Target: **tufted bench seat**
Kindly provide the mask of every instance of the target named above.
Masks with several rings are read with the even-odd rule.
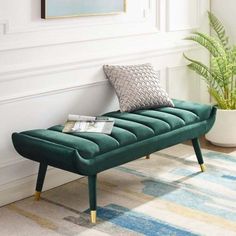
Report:
[[[48,165],[72,172],[87,176],[89,181],[89,189],[91,218],[92,222],[96,222],[96,177],[99,172],[109,169],[150,154],[162,149],[182,142],[188,140],[192,140],[198,161],[203,172],[203,161],[199,144],[198,137],[208,132],[212,126],[215,120],[216,109],[211,106],[177,100],[173,100],[175,108],[165,107],[156,109],[140,110],[130,113],[111,112],[103,115],[115,119],[115,124],[111,135],[92,133],[78,133],[68,134],[62,133],[63,126],[59,125],[54,126],[48,129],[42,129],[26,131],[19,133],[14,133],[12,136],[14,146],[18,153],[27,158],[36,161],[40,163],[36,189],[36,198],[39,198]]]

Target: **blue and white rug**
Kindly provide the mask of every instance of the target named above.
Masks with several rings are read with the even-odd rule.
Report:
[[[87,188],[87,179],[83,178],[43,193],[41,202],[34,202],[31,197],[0,209],[0,235],[64,235],[68,236],[81,235],[97,236],[95,235],[131,235],[190,236],[194,235],[225,236],[236,235],[236,153],[230,155],[204,150],[204,157],[207,168],[206,173],[201,173],[191,146],[179,145],[151,155],[151,160],[141,159],[105,172],[98,175],[98,223],[94,225],[89,224],[89,218]],[[6,228],[8,223],[11,228]],[[11,225],[14,220],[14,226]]]

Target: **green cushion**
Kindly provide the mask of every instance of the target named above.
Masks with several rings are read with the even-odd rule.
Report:
[[[46,130],[43,129],[39,130],[34,130],[23,132],[22,133],[22,134],[33,137],[53,143],[72,148],[76,149],[80,155],[89,158],[94,157],[94,156],[99,154],[100,153],[100,149],[99,145],[89,140],[89,139],[78,137],[75,135],[69,135],[61,132],[57,132],[52,130]]]
[[[210,117],[212,111],[212,107],[208,105],[185,101],[173,99],[173,102],[175,106],[175,108],[178,108],[184,110],[189,111],[197,115],[201,121],[206,120]]]
[[[137,141],[152,137],[153,136],[155,135],[153,130],[150,128],[142,124],[135,122],[132,121],[115,118],[114,117],[115,122],[114,126],[122,129],[123,130],[129,131],[131,133],[135,136]],[[106,116],[108,116],[107,113]],[[112,115],[111,117],[113,118]]]
[[[67,135],[79,137],[89,140],[98,145],[99,149],[100,149],[99,153],[107,152],[113,149],[136,142],[137,140],[136,136],[132,133],[126,130],[118,128],[119,127],[114,127],[111,135],[102,134],[98,133],[73,133]],[[58,125],[50,128],[48,129],[51,130],[59,132],[62,132],[63,127],[62,125]]]
[[[210,106],[176,100],[174,102],[176,107],[172,108],[167,107],[163,108],[137,111],[130,113],[111,112],[104,115],[115,119],[115,125],[111,135],[92,133],[80,133],[68,134],[62,133],[63,126],[59,125],[46,129],[26,131],[21,133],[14,133],[12,137],[15,148],[21,155],[33,160],[41,162],[44,161],[49,164],[60,168],[85,175],[101,171],[153,152],[189,139],[196,138],[206,133],[213,125],[215,118],[215,109]]]
[[[152,134],[144,138],[150,138],[154,133],[155,135],[170,131],[171,129],[170,125],[167,123],[159,119],[147,116],[143,116],[138,114],[123,112],[125,113],[115,112],[111,112],[113,113],[109,113],[105,114],[106,116],[115,118],[121,120],[125,120],[125,122],[130,121],[131,121],[135,124],[140,124],[143,126],[148,128],[148,130],[152,129]],[[144,139],[143,138],[142,136],[142,138],[138,138],[138,140]],[[143,136],[143,131],[142,134]]]
[[[163,108],[158,109],[158,111],[163,112],[165,112],[166,114],[170,114],[179,118],[183,120],[185,125],[187,125],[200,121],[200,116],[199,118],[196,114],[189,111],[178,108],[172,108],[167,107]],[[171,119],[170,117],[169,120]]]
[[[178,128],[179,128],[185,125],[185,124],[184,120],[174,115],[168,113],[157,111],[159,110],[141,110],[139,111],[135,111],[136,114],[139,114],[145,116],[152,117],[154,118],[165,122],[170,126],[171,130]]]

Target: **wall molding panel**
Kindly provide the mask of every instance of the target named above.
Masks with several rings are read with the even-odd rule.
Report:
[[[124,15],[123,13],[119,14],[101,16],[79,17],[70,18],[66,19],[44,20],[40,20],[36,22],[29,21],[23,26],[19,26],[11,27],[8,33],[11,34],[34,33],[41,31],[55,31],[69,29],[81,29],[81,27],[98,27],[106,25],[125,25],[130,23],[134,23],[138,24],[144,22],[151,24],[155,23],[150,21],[156,18],[154,17],[160,13],[157,10],[156,6],[160,0],[127,0],[127,11]],[[134,4],[135,2],[137,15],[130,14],[132,8],[134,8]],[[140,5],[141,9],[136,8]]]
[[[167,82],[167,90],[170,96],[177,99],[184,100],[201,101],[201,96],[199,92],[200,90],[200,80],[196,75],[196,74],[190,71],[186,68],[186,65],[182,65],[178,66],[175,66],[166,68],[167,74],[166,80]],[[182,84],[179,87],[178,84]]]
[[[105,85],[108,83],[108,80],[104,80],[95,82],[89,84],[87,83],[83,85],[75,85],[67,87],[60,88],[49,90],[40,90],[29,93],[24,93],[20,95],[14,96],[4,97],[0,97],[0,105],[3,105],[9,103],[13,103],[24,100],[32,99],[40,97],[50,96],[52,95],[66,93],[76,90],[85,89],[98,86]]]
[[[62,85],[55,82],[55,86],[48,87],[44,88],[39,88],[36,86],[32,87],[32,89],[26,89],[20,93],[18,88],[17,91],[19,92],[6,95],[2,95],[5,93],[5,86],[12,87],[16,87],[20,84],[25,83],[30,88],[27,80],[31,81],[43,76],[53,76],[62,73],[68,74],[72,71],[79,71],[75,74],[83,73],[82,70],[97,70],[98,67],[101,72],[102,68],[102,65],[108,62],[112,64],[128,64],[132,61],[153,61],[153,65],[157,60],[161,61],[163,57],[169,58],[169,64],[171,63],[175,65],[177,63],[171,58],[175,58],[177,54],[177,60],[182,57],[182,52],[199,50],[198,46],[189,44],[191,45],[181,45],[166,49],[160,50],[147,51],[142,53],[133,53],[117,56],[106,57],[100,58],[94,58],[90,60],[84,61],[79,61],[70,63],[49,65],[40,68],[36,67],[20,69],[13,71],[9,71],[4,73],[0,73],[0,85],[2,84],[0,91],[2,90],[0,98],[0,105],[8,103],[12,103],[26,99],[32,99],[36,97],[48,96],[56,94],[69,92],[75,90],[104,85],[107,83],[105,76],[96,78],[90,81],[86,80],[79,80],[75,79],[77,82],[73,82],[65,81]],[[165,67],[165,62],[161,67]],[[35,84],[33,81],[32,83],[34,86]]]
[[[0,37],[2,34],[2,36],[7,34],[9,31],[9,22],[6,20],[1,20],[0,18],[0,25],[2,30],[1,31],[3,32],[0,32]]]
[[[201,1],[199,0],[177,0],[179,1],[173,0],[167,0],[166,3],[167,11],[166,18],[167,16],[166,23],[166,30],[169,32],[180,31],[191,30],[196,29],[200,27],[200,7]]]
[[[8,20],[11,24],[6,33],[4,42],[0,46],[0,51],[16,49],[22,49],[32,47],[37,47],[49,45],[59,45],[67,43],[84,42],[94,40],[109,39],[126,36],[150,34],[156,33],[159,31],[157,18],[160,14],[158,5],[160,0],[128,0],[127,7],[127,13],[114,15],[102,16],[80,17],[68,19],[44,20],[40,19],[35,22],[27,21],[22,25],[18,26],[9,19]],[[16,36],[18,40],[17,46],[14,42]],[[113,30],[115,26],[117,30]]]
[[[171,96],[189,99],[193,99],[208,102],[208,97],[201,91],[193,97],[192,88],[204,88],[194,74],[189,72],[183,55],[185,51],[189,55],[208,61],[208,57],[196,44],[181,39],[196,27],[207,31],[206,22],[206,12],[209,8],[209,0],[127,0],[127,13],[115,15],[83,17],[53,20],[40,20],[40,1],[28,0],[7,0],[0,3],[1,14],[0,25],[0,120],[2,126],[0,134],[0,206],[33,195],[38,164],[19,157],[13,147],[11,140],[12,133],[25,130],[47,128],[56,124],[63,124],[69,114],[98,115],[110,111],[119,109],[118,100],[113,89],[105,76],[102,68],[103,64],[132,64],[151,63],[160,73],[161,86],[168,89]],[[52,188],[76,179],[80,176],[49,167],[44,190]]]
[[[136,59],[143,59],[151,57],[156,57],[164,55],[172,54],[189,50],[195,50],[200,48],[194,44],[191,43],[187,44],[180,45],[173,44],[169,44],[169,47],[161,49],[161,48],[149,50],[145,50],[141,52],[135,53],[126,53],[118,55],[98,57],[86,60],[76,60],[72,62],[59,63],[55,62],[52,64],[47,63],[44,65],[40,65],[37,63],[25,66],[26,65],[13,66],[9,66],[7,69],[3,70],[0,69],[0,83],[10,80],[15,80],[25,78],[29,76],[36,76],[50,73],[56,73],[68,71],[78,69],[88,68],[102,65],[109,61],[109,62],[114,64]]]

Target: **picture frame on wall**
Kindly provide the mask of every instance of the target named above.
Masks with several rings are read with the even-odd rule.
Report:
[[[98,15],[103,15],[116,14],[124,12],[126,12],[126,1],[128,0],[41,0],[41,18],[46,19],[66,18],[69,17],[87,16]]]

